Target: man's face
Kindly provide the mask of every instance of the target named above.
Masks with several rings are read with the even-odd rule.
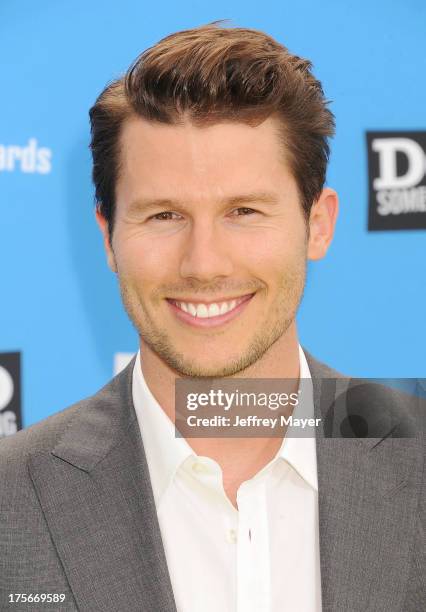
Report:
[[[294,326],[294,318],[303,292],[307,254],[307,226],[302,212],[296,183],[284,159],[275,121],[271,117],[255,128],[242,123],[222,123],[200,128],[189,123],[179,126],[153,123],[135,117],[125,124],[121,137],[122,167],[116,190],[116,211],[114,229],[109,257],[111,266],[117,271],[124,305],[139,334],[144,345],[178,373],[191,376],[227,376],[240,372],[257,361]]]

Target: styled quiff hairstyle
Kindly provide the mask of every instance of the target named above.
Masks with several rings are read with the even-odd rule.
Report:
[[[123,124],[128,118],[138,116],[150,121],[178,125],[189,119],[197,127],[223,121],[243,122],[255,126],[272,115],[279,120],[284,152],[298,186],[303,210],[307,218],[324,185],[329,154],[328,138],[334,134],[334,116],[328,108],[321,84],[311,73],[311,62],[290,53],[285,47],[263,32],[251,29],[223,27],[217,22],[204,26],[171,34],[141,54],[123,77],[109,84],[100,95],[90,110],[93,177],[97,207],[107,221],[111,237],[114,223],[115,187],[120,169],[120,134]]]

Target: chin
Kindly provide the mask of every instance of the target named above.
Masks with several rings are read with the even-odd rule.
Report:
[[[208,362],[201,360],[187,359],[189,360],[182,360],[180,363],[176,364],[178,371],[186,376],[195,377],[221,377],[228,376],[230,372],[234,372],[236,369],[232,361],[226,360],[218,362]]]
[[[249,358],[243,358],[241,355],[235,354],[224,355],[218,360],[216,351],[216,359],[212,360],[203,359],[201,356],[198,360],[193,354],[185,356],[181,353],[178,359],[168,363],[182,375],[192,377],[200,377],[219,378],[237,375],[253,363],[257,359]]]

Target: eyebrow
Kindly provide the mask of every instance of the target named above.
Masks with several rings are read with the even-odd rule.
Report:
[[[276,194],[262,191],[263,192],[255,192],[246,194],[242,194],[220,199],[219,201],[221,205],[232,206],[243,206],[256,203],[269,204],[279,204],[279,198]],[[132,202],[129,207],[129,211],[148,211],[152,209],[165,208],[175,208],[186,209],[186,202],[178,199],[162,198],[158,198],[156,199],[138,199]]]

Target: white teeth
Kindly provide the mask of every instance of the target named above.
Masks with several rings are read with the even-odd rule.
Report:
[[[204,304],[198,304],[196,308],[196,316],[200,318],[205,318],[209,317],[209,312],[207,306]]]
[[[210,304],[208,308],[209,317],[218,316],[220,313],[220,307],[215,303],[211,304]]]
[[[192,316],[197,316],[197,311],[196,307],[192,304],[190,304],[192,303],[188,304],[188,308],[189,312]]]
[[[236,307],[239,301],[234,299],[228,302],[206,304],[198,303],[197,304],[182,302],[174,302],[178,307],[185,312],[190,314],[195,317],[204,318],[214,317],[228,313]]]
[[[220,309],[220,313],[221,315],[224,314],[230,310],[227,303],[225,302],[224,301],[221,305]]]

